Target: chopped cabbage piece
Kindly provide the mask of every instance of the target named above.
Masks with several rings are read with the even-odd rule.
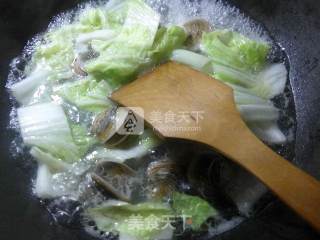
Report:
[[[12,94],[19,103],[23,105],[27,105],[32,104],[37,102],[43,98],[44,93],[41,88],[41,86],[46,87],[42,84],[45,84],[50,74],[50,69],[43,65],[44,64],[39,64],[31,74],[27,77],[19,82],[16,83],[10,86],[9,87],[9,88],[12,93]]]
[[[153,44],[151,51],[149,52],[149,56],[153,59],[154,63],[160,63],[167,60],[175,49],[182,47],[183,43],[187,40],[187,35],[183,28],[182,28],[178,26],[170,26],[172,27],[164,28],[166,27],[161,27],[158,31]]]
[[[147,202],[134,205],[116,201],[107,201],[101,205],[93,208],[89,208],[86,212],[87,215],[94,220],[100,230],[109,232],[120,233],[120,238],[124,236],[131,237],[128,239],[145,240],[152,240],[161,233],[163,228],[165,228],[166,223],[164,219],[169,216],[173,216],[173,213],[170,207],[166,203],[151,202]]]
[[[56,197],[57,195],[53,189],[52,184],[52,175],[49,169],[46,165],[40,164],[38,167],[37,173],[37,177],[34,186],[34,192],[36,195],[37,196],[41,198],[49,198]]]
[[[62,160],[55,157],[50,154],[43,151],[37,147],[32,147],[30,151],[30,153],[38,162],[40,164],[46,165],[52,173],[57,172],[62,172],[67,170],[70,168],[70,164],[67,163],[62,161]]]
[[[68,121],[62,107],[53,103],[43,103],[21,108],[18,109],[18,119],[24,143],[30,146],[35,146],[68,163],[74,162],[80,159],[79,149],[73,140],[72,133],[69,126]]]
[[[173,208],[179,217],[183,216],[187,218],[189,218],[188,225],[192,225],[190,227],[194,230],[199,230],[202,224],[210,217],[214,217],[218,214],[216,210],[207,202],[205,200],[198,197],[184,194],[183,193],[175,192],[173,195]]]
[[[261,70],[266,65],[267,55],[270,49],[270,44],[263,42],[258,42],[250,39],[238,33],[226,30],[219,30],[208,33],[204,33],[201,44],[201,49],[212,58],[214,62],[221,65],[233,67],[235,69],[256,72]]]
[[[208,58],[202,55],[195,53],[191,51],[180,49],[178,49],[173,51],[171,58],[172,61],[176,61],[176,62],[188,65],[195,69],[208,74],[212,73],[212,67],[211,60]]]
[[[88,62],[85,66],[86,71],[90,73],[98,79],[107,79],[112,87],[117,87],[133,79],[133,77],[137,74],[139,69],[148,62],[147,56],[147,52],[152,47],[158,28],[161,17],[142,1],[138,0],[129,0],[128,5],[127,16],[123,26],[118,36],[109,43],[103,51],[101,51],[99,57]]]
[[[104,81],[97,82],[89,76],[88,78],[74,82],[66,83],[55,88],[54,92],[61,97],[66,100],[78,107],[79,109],[92,112],[100,112],[109,108],[113,105],[112,104],[108,97],[111,94],[112,90],[108,83]]]
[[[51,69],[51,73],[48,79],[53,82],[72,78],[73,74],[71,67],[72,63],[76,56],[74,49],[74,40],[81,34],[86,33],[92,31],[92,28],[74,23],[76,24],[65,24],[60,27],[50,30],[44,37],[45,44],[41,44],[37,46],[31,62],[31,67],[38,64],[39,62],[43,63]]]

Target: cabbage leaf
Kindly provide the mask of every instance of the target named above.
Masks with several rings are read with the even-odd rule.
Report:
[[[265,66],[270,47],[268,43],[255,41],[248,38],[238,33],[226,30],[218,30],[208,33],[204,33],[202,38],[201,47],[202,51],[212,58],[214,62],[221,65],[233,67],[235,69],[247,71],[252,72],[256,72],[261,70]]]
[[[173,51],[170,60],[180,63],[185,64],[191,67],[204,73],[211,74],[212,74],[212,65],[211,60],[207,57],[197,53],[190,51],[182,49],[178,49]]]
[[[49,153],[45,152],[39,148],[37,147],[32,147],[30,151],[30,153],[38,162],[40,164],[46,165],[52,173],[58,172],[62,172],[67,170],[70,169],[71,165],[54,156]]]
[[[176,213],[178,217],[182,217],[182,216],[192,221],[189,222],[188,220],[187,224],[194,230],[199,230],[201,226],[209,217],[213,217],[217,216],[218,213],[209,203],[202,199],[196,196],[187,195],[182,193],[176,192],[173,195],[173,206],[172,206]]]
[[[47,82],[47,80],[50,75],[50,69],[45,66],[46,65],[40,64],[39,64],[28,76],[19,82],[16,83],[10,86],[9,87],[9,91],[10,90],[12,94],[19,103],[23,105],[27,105],[36,103],[44,99],[48,99],[50,97],[46,96],[44,89],[48,86],[44,86]]]
[[[111,42],[107,44],[106,48],[101,52],[99,57],[88,62],[85,66],[86,71],[90,73],[98,79],[103,79],[108,81],[112,87],[117,87],[133,79],[133,78],[138,72],[140,68],[149,61],[146,59],[148,50],[152,47],[158,29],[160,18],[161,17],[142,1],[138,0],[130,0],[126,3],[128,4],[126,20],[119,34]]]
[[[48,33],[43,36],[45,44],[40,44],[37,46],[31,62],[31,67],[41,62],[50,68],[51,72],[49,79],[50,81],[55,82],[72,78],[73,74],[71,67],[71,65],[74,60],[76,56],[74,50],[74,41],[80,34],[85,33],[92,31],[92,28],[75,23],[76,24],[65,24],[59,27],[51,29]]]
[[[168,59],[173,51],[174,50],[181,47],[186,40],[187,39],[187,35],[183,28],[182,28],[178,26],[171,26],[167,28],[163,27],[160,28],[157,33],[151,50],[149,53],[150,56],[156,64],[164,61]]]
[[[94,208],[89,208],[86,212],[87,215],[94,220],[100,230],[109,232],[120,233],[120,240],[123,235],[130,237],[130,239],[143,240],[153,240],[162,231],[166,224],[164,219],[169,216],[173,216],[173,213],[171,209],[167,204],[154,202],[147,202],[134,205],[116,201],[108,201]]]
[[[108,83],[105,81],[96,82],[92,77],[88,77],[84,79],[73,82],[64,84],[59,86],[54,89],[54,93],[60,96],[65,100],[78,107],[79,109],[92,112],[100,112],[110,108],[112,104],[108,97],[111,94],[112,90]]]
[[[36,147],[58,159],[70,163],[80,160],[90,144],[93,142],[88,136],[84,135],[84,131],[79,129],[79,127],[75,128],[71,131],[67,118],[61,106],[53,103],[43,103],[26,107],[18,108],[18,119],[24,143],[29,146]],[[46,158],[49,157],[39,152],[36,156],[42,156]],[[42,160],[46,162],[46,159]]]

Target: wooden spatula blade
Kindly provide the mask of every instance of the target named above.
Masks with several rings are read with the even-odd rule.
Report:
[[[159,67],[124,87],[113,93],[111,99],[122,105],[129,107],[141,107],[144,111],[144,119],[149,123],[162,135],[166,137],[174,137],[190,139],[201,139],[203,135],[207,135],[201,130],[209,127],[212,129],[217,129],[216,136],[219,137],[219,127],[223,124],[227,124],[232,128],[229,122],[241,122],[240,116],[235,106],[232,89],[207,75],[199,72],[181,64],[170,62]],[[162,116],[162,119],[155,119],[156,116]],[[237,119],[232,121],[232,117]]]

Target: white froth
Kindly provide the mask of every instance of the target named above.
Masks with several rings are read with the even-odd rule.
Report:
[[[215,29],[229,29],[241,33],[246,36],[255,40],[266,41],[271,41],[271,40],[267,33],[255,22],[242,13],[238,9],[219,0],[188,1],[184,0],[147,0],[146,2],[150,4],[154,9],[162,14],[162,23],[171,25],[172,24],[180,25],[188,21],[193,18],[201,18],[206,20],[212,24]]]

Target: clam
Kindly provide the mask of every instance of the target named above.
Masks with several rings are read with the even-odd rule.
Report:
[[[132,191],[130,187],[130,182],[136,174],[136,172],[128,166],[124,164],[113,162],[103,162],[98,164],[97,168],[95,172],[90,175],[92,179],[96,184],[114,197],[122,201],[131,202],[131,197]]]
[[[99,140],[103,143],[104,143],[109,147],[113,147],[121,143],[125,140],[126,140],[129,135],[124,135],[118,134],[119,129],[122,128],[122,127],[126,120],[128,116],[129,112],[127,109],[114,107],[110,110],[103,112],[96,117],[93,123],[91,130],[92,133],[96,135]]]
[[[151,198],[161,199],[162,198],[170,196],[172,192],[176,190],[177,184],[177,176],[176,178],[177,170],[177,164],[170,160],[165,159],[167,160],[156,161],[158,162],[152,162],[149,166],[147,170],[147,174],[149,185],[151,189]]]
[[[130,167],[128,165],[116,162],[108,161],[103,161],[99,163],[96,168],[96,172],[99,174],[108,174],[108,172],[113,173],[111,174],[123,175],[134,176],[136,173],[136,171]]]
[[[183,25],[188,35],[187,45],[190,47],[197,48],[197,46],[201,40],[202,36],[202,34],[207,32],[211,32],[213,28],[209,22],[205,20],[201,19],[195,19],[187,22]]]
[[[88,73],[84,70],[83,69],[81,65],[81,61],[80,61],[79,57],[76,57],[71,65],[71,67],[74,73],[80,76],[83,76],[84,77],[88,75]]]
[[[158,177],[165,176],[175,171],[176,167],[176,163],[170,160],[161,160],[159,161],[153,162],[149,165],[147,170],[147,174],[149,178],[153,178]]]

